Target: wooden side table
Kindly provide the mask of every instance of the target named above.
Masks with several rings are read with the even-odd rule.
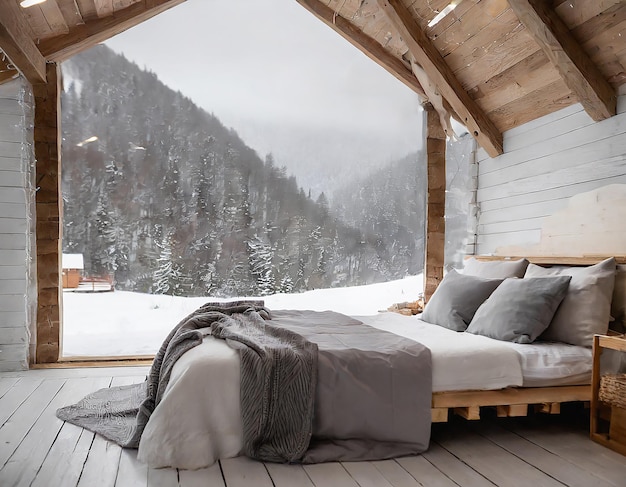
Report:
[[[626,409],[599,400],[599,393],[601,377],[600,360],[603,349],[611,349],[626,353],[626,335],[616,335],[612,336],[600,335],[595,335],[593,343],[592,393],[590,427],[590,436],[592,440],[626,456]],[[626,397],[626,387],[623,393]]]

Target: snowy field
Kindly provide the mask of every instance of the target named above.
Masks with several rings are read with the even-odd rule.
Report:
[[[199,297],[189,298],[116,291],[103,293],[78,293],[66,292],[63,296],[63,356],[105,356],[154,355],[171,329],[184,317],[208,301],[220,301],[212,298]],[[423,276],[419,275],[391,282],[356,287],[314,290],[298,294],[278,294],[264,297],[266,306],[270,309],[306,309],[318,311],[331,310],[350,315],[373,315],[396,303],[416,300],[423,289]]]

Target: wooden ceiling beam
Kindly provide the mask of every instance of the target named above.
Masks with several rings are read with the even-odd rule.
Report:
[[[30,29],[16,2],[11,0],[3,0],[0,10],[0,49],[8,56],[12,63],[26,78],[29,82],[33,84],[46,82],[46,61],[29,35]]]
[[[335,13],[334,10],[318,0],[297,0],[298,3],[330,27],[369,58],[378,64],[411,89],[423,98],[427,98],[423,88],[412,72],[410,67],[387,51],[378,41],[364,33],[357,27],[346,19]]]
[[[437,87],[442,95],[460,117],[462,122],[491,157],[495,157],[503,153],[503,140],[502,135],[495,125],[463,88],[436,48],[420,27],[404,4],[399,0],[376,0],[379,6],[407,45],[416,62],[424,69],[430,79]]]
[[[567,86],[575,95],[583,106],[585,110],[596,122],[616,115],[616,93],[597,67],[592,61],[572,35],[566,25],[551,7],[548,7],[545,1],[531,0],[509,0],[509,4],[521,22],[526,28],[558,71]]]
[[[58,62],[63,61],[78,53],[110,38],[168,9],[184,2],[186,0],[145,0],[115,12],[110,16],[92,20],[85,20],[85,24],[73,26],[68,34],[47,39],[40,43],[41,53],[50,61]]]

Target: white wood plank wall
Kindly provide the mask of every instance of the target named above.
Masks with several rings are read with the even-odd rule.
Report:
[[[29,164],[24,161],[28,153],[29,119],[28,108],[20,101],[24,99],[24,87],[22,79],[0,85],[0,371],[24,369],[28,367],[28,360],[30,336],[29,329],[29,297],[32,301],[29,280],[30,267],[29,254],[31,225],[29,215],[30,178],[29,173]]]
[[[498,247],[531,245],[539,242],[542,219],[564,208],[569,197],[611,184],[626,184],[626,94],[618,97],[618,116],[596,123],[583,111],[581,104],[577,104],[510,130],[504,134],[504,154],[496,158],[489,158],[483,149],[479,150],[477,156],[479,166],[477,202],[480,207],[476,254],[494,254]]]

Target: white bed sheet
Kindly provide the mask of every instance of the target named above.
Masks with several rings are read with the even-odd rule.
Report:
[[[209,466],[219,459],[237,456],[242,448],[242,427],[240,413],[239,375],[240,371],[238,354],[223,341],[209,336],[201,344],[183,355],[175,365],[164,397],[153,413],[143,433],[138,452],[139,459],[155,467],[175,466],[180,468],[195,469]],[[371,326],[419,341],[431,349],[433,368],[433,390],[499,389],[509,386],[521,386],[523,381],[519,355],[514,349],[494,340],[481,336],[459,333],[409,317],[393,313],[387,313],[374,316],[357,318]]]
[[[456,332],[443,327],[424,322],[416,317],[410,317],[394,313],[383,313],[373,316],[359,316],[355,317],[370,326],[418,341],[428,347],[431,351],[433,374],[433,392],[468,390],[494,390],[512,386],[522,386],[523,380],[520,357],[516,351],[502,342],[478,335]]]
[[[507,342],[502,343],[519,353],[523,379],[523,387],[541,387],[569,385],[591,384],[592,362],[592,352],[590,348],[555,342],[535,342],[531,344],[519,344]]]

